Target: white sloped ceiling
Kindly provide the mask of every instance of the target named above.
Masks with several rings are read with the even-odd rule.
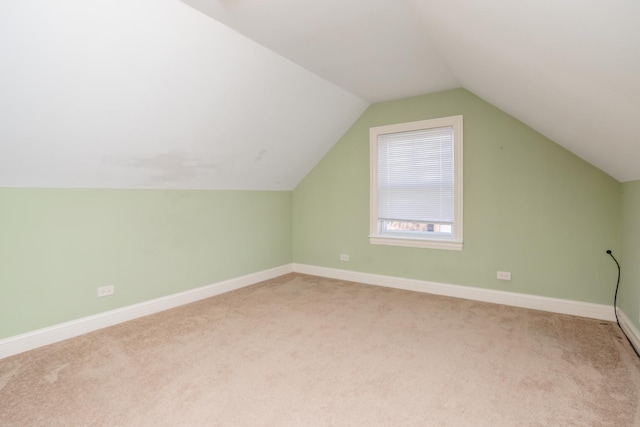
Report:
[[[640,2],[636,0],[531,0],[517,1],[495,0],[323,0],[182,0],[364,99],[373,102],[427,93],[454,87],[464,87],[532,127],[620,181],[640,180],[640,58]]]
[[[469,0],[449,0],[443,8],[443,2],[433,0],[411,0],[423,22],[427,38],[437,40],[438,50],[456,77],[464,87],[507,112],[607,173],[622,182],[640,179],[640,2],[636,0],[551,0],[519,1],[487,0],[480,2]]]
[[[420,18],[405,0],[320,0],[183,0],[184,2],[225,23],[262,44],[323,77],[372,102],[384,101],[460,87],[446,63],[440,60],[429,38],[425,37]]]
[[[371,103],[460,87],[470,90],[621,181],[640,180],[640,24],[640,2],[633,0],[529,0],[514,2],[502,0],[321,0],[114,0],[106,3],[81,0],[3,0],[0,4],[0,186],[154,188],[197,188],[286,190],[293,188]]]
[[[361,114],[368,103],[177,0],[114,0],[107,2],[90,2],[83,0],[4,0],[0,5],[0,187],[169,188],[291,190]]]

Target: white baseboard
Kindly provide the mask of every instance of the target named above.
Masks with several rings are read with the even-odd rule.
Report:
[[[293,264],[293,271],[300,273],[388,287],[460,298],[493,303],[532,309],[611,321],[615,321],[615,314],[612,306],[524,294],[481,288],[477,288],[411,279],[365,273],[300,264]]]
[[[640,353],[640,332],[635,326],[624,312],[619,307],[617,308],[618,318],[621,327],[631,342],[634,348]]]
[[[0,359],[100,329],[179,306],[245,287],[292,272],[292,263],[282,266],[205,286],[105,312],[0,340]]]
[[[615,321],[615,315],[611,306],[479,288],[387,276],[322,267],[300,264],[288,264],[282,266],[140,303],[75,320],[0,340],[0,359],[127,321],[238,289],[293,272],[401,289],[513,306],[573,315],[611,321]],[[634,343],[635,348],[640,348],[640,334],[623,312],[619,311],[621,324]]]

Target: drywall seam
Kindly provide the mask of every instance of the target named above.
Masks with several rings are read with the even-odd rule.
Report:
[[[612,306],[590,303],[494,290],[418,280],[351,271],[301,264],[293,264],[293,271],[300,273],[394,288],[447,296],[525,308],[592,318],[611,321],[615,321],[615,314]]]
[[[292,264],[287,264],[281,266],[178,293],[82,318],[0,340],[0,359],[97,330],[179,306],[245,287],[292,272]]]

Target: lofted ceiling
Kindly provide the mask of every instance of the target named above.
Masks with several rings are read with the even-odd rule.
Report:
[[[113,0],[105,3],[82,0],[3,0],[0,4],[0,186],[27,187],[158,188],[292,190],[371,103],[462,87],[490,102],[621,181],[640,180],[640,27],[640,3],[635,0],[545,0],[510,2],[505,0],[324,0]]]
[[[373,103],[457,87],[463,87],[512,115],[620,181],[640,180],[640,3],[636,0],[527,0],[523,1],[491,0],[324,0],[182,0],[187,3],[356,95]]]
[[[79,0],[3,0],[0,4],[0,187],[57,187],[292,190],[369,105],[365,101],[177,0],[113,0],[106,2]]]

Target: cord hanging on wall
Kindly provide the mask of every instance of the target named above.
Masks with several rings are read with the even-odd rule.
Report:
[[[613,305],[616,322],[618,326],[636,354],[640,359],[640,354],[620,324],[617,311],[617,298],[618,290],[620,282],[621,268],[619,263],[612,253],[611,249],[605,252],[613,259],[617,266],[618,274],[615,292],[614,297],[614,301]]]

